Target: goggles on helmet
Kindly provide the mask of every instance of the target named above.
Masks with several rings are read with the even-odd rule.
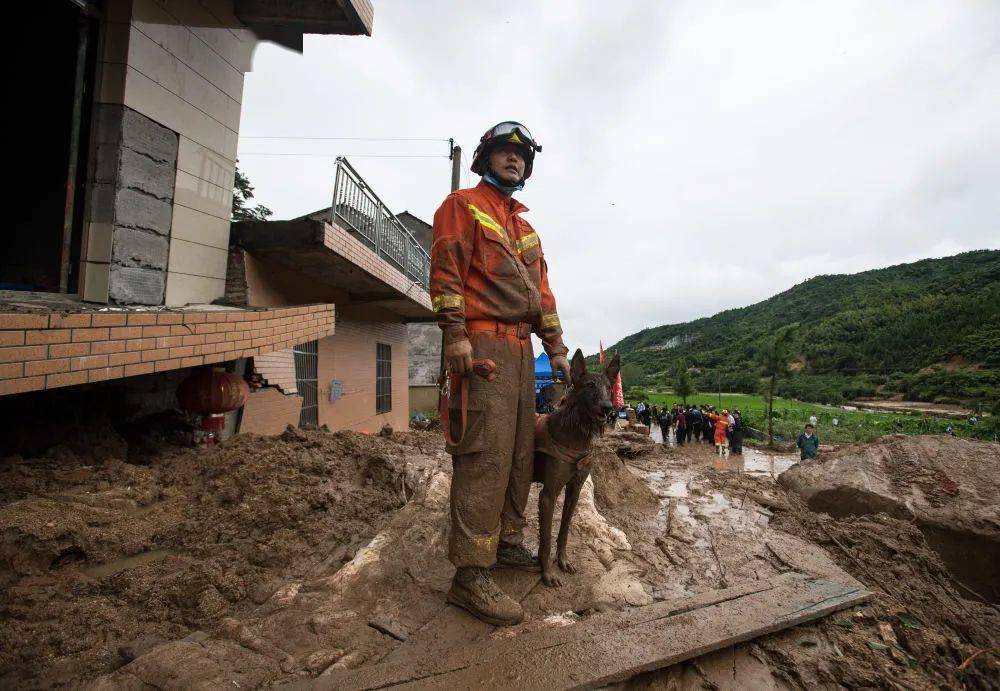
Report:
[[[520,123],[513,121],[506,121],[498,124],[485,133],[481,139],[481,143],[491,142],[496,139],[503,140],[507,143],[521,144],[527,147],[533,152],[542,150],[542,146],[537,143],[534,138],[526,127]]]

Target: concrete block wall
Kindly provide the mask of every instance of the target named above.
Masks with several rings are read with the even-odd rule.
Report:
[[[102,262],[109,265],[112,241],[109,229],[90,224],[88,246],[94,248],[94,258],[87,256],[85,270],[96,268],[84,277],[85,298],[96,301],[143,302],[160,289],[160,304],[175,305],[210,302],[224,295],[233,184],[244,75],[248,71],[256,39],[234,16],[232,0],[108,0],[104,23],[104,53],[100,58],[98,103],[122,106],[173,132],[176,142],[172,175],[163,178],[157,168],[126,153],[114,159],[129,170],[140,189],[152,194],[144,199],[131,192],[122,194],[121,210],[139,224],[155,214],[157,223],[167,222],[167,251],[164,257],[163,244],[135,233],[122,234],[122,261],[117,283],[107,271],[96,270]],[[151,200],[168,185],[171,191],[169,217],[157,211]],[[166,262],[161,275],[135,269],[151,267]],[[112,161],[103,161],[102,175],[108,175]],[[120,291],[110,290],[116,282]]]
[[[90,266],[83,297],[90,301],[120,304],[161,305],[164,301],[169,254],[178,140],[176,133],[125,106],[116,104],[100,104],[97,109],[95,166],[91,182],[87,214],[89,233],[86,258]],[[108,277],[103,283],[94,280],[97,271],[105,271]]]

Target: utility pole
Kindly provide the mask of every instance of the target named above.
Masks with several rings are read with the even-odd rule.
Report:
[[[449,138],[449,143],[450,149],[449,158],[452,162],[451,179],[451,184],[450,191],[453,192],[459,189],[460,185],[461,163],[461,147],[454,143],[454,138]],[[444,349],[444,335],[442,331],[441,340],[439,362],[440,364],[439,369],[443,372],[445,368]]]
[[[461,158],[461,147],[454,144],[454,138],[449,139],[450,145],[450,153],[449,157],[452,162],[451,181],[451,191],[453,192],[460,188]]]

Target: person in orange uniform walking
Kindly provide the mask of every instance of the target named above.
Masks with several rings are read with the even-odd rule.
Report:
[[[712,421],[714,425],[714,441],[718,451],[719,456],[725,458],[729,457],[729,444],[727,432],[730,424],[728,410],[723,410],[721,414],[712,413],[708,416]]]
[[[538,334],[556,372],[561,372],[567,385],[571,373],[539,236],[522,215],[528,209],[512,197],[532,174],[535,153],[542,150],[527,128],[517,122],[503,122],[488,130],[481,139],[470,168],[483,179],[476,187],[458,190],[448,196],[434,215],[430,278],[430,298],[443,334],[445,364],[450,377],[467,377],[466,422],[460,427],[462,411],[449,408],[452,443],[445,445],[453,458],[450,516],[449,557],[457,569],[447,600],[494,625],[511,625],[523,620],[523,608],[496,585],[488,570],[495,564],[539,572],[539,560],[522,545],[522,532],[532,475],[535,419],[534,394],[534,359],[530,334]],[[498,367],[493,381],[472,374],[473,360],[492,359]],[[452,397],[450,406],[462,406],[461,398]]]

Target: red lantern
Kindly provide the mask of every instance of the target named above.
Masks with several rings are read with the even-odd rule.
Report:
[[[177,397],[182,409],[190,413],[202,415],[201,427],[207,434],[209,444],[213,443],[215,433],[224,427],[224,414],[242,407],[249,396],[249,387],[242,377],[236,374],[227,372],[221,367],[202,367],[194,370],[178,387]]]

